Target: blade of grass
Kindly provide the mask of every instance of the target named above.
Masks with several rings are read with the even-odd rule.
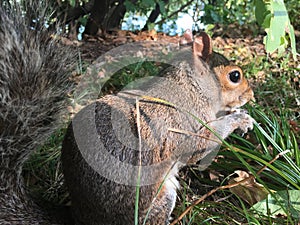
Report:
[[[140,186],[141,172],[142,164],[141,166],[142,160],[142,155],[141,157],[142,151],[142,146],[141,133],[140,116],[139,101],[137,97],[136,99],[136,103],[137,119],[136,124],[137,122],[137,128],[139,143],[139,161],[138,172],[136,190],[136,195],[135,206],[134,223],[136,225],[138,225],[139,221],[139,215],[138,211],[139,207],[139,202]]]

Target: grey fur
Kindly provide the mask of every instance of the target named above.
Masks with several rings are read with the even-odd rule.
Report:
[[[102,98],[80,111],[75,117],[69,128],[63,143],[62,154],[63,169],[67,185],[71,195],[73,210],[73,215],[77,224],[102,225],[115,225],[134,224],[137,170],[131,169],[139,164],[139,158],[138,143],[132,145],[132,142],[137,142],[137,112],[135,98],[138,94],[159,98],[174,103],[175,107],[149,100],[139,99],[142,147],[141,160],[142,167],[139,206],[139,224],[143,224],[149,209],[150,211],[145,223],[149,225],[159,225],[168,224],[171,213],[175,204],[178,185],[176,178],[179,169],[186,164],[194,163],[204,158],[211,162],[219,144],[201,137],[168,131],[168,128],[193,132],[201,136],[213,139],[217,138],[185,111],[192,113],[217,131],[221,137],[225,138],[236,129],[240,128],[245,132],[252,127],[253,120],[245,111],[237,112],[218,118],[217,114],[223,110],[221,87],[218,80],[208,64],[194,56],[189,50],[187,55],[183,50],[176,67],[172,66],[163,71],[161,77],[148,81],[137,90],[121,92],[116,96],[109,95]],[[116,159],[108,161],[105,157],[107,153]],[[214,60],[212,65],[217,64],[217,56]],[[154,170],[155,165],[160,165],[159,169]],[[219,60],[224,60],[223,55]]]
[[[56,224],[55,220],[51,218],[32,201],[25,191],[22,175],[22,168],[24,163],[32,152],[48,138],[51,133],[59,127],[57,123],[61,112],[66,106],[66,94],[70,87],[70,83],[68,80],[70,65],[75,62],[72,52],[57,43],[50,38],[50,34],[42,27],[33,27],[29,23],[30,19],[21,16],[21,9],[17,4],[10,7],[0,8],[0,224]],[[40,18],[44,18],[44,9],[37,5],[31,5],[35,12],[39,12]]]

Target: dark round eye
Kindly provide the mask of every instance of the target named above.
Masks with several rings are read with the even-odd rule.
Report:
[[[240,81],[241,77],[241,75],[239,71],[237,70],[233,70],[235,71],[231,71],[229,74],[229,77],[230,81],[234,83],[238,83]]]

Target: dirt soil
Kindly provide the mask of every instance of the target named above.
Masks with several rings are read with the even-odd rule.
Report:
[[[99,56],[112,49],[123,44],[141,41],[148,41],[169,43],[178,44],[180,36],[169,36],[163,33],[158,33],[153,30],[149,31],[137,32],[119,30],[115,30],[98,36],[91,36],[85,35],[83,41],[71,40],[73,38],[64,39],[64,43],[78,47],[81,53],[82,59],[87,62],[92,62],[98,58]],[[248,30],[242,31],[232,27],[232,32],[228,32],[228,27],[221,36],[220,31],[217,29],[213,38],[213,45],[215,50],[220,52],[231,59],[230,54],[235,54],[237,59],[237,60],[250,57],[252,58],[258,55],[266,55],[264,48],[262,34],[254,38]],[[239,32],[235,31],[239,30]]]

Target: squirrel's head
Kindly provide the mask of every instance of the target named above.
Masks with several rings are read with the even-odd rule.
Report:
[[[248,102],[254,99],[254,94],[247,80],[244,76],[242,71],[240,67],[233,65],[231,65],[228,59],[222,55],[213,51],[212,48],[212,42],[210,37],[206,32],[202,32],[194,38],[192,32],[188,29],[181,38],[179,43],[182,45],[192,45],[195,57],[201,58],[201,60],[207,63],[216,76],[219,81],[221,88],[222,106],[222,110],[227,111],[231,111],[242,106]]]
[[[221,92],[223,107],[225,111],[231,111],[242,106],[248,102],[252,100],[254,101],[254,93],[247,80],[244,76],[241,68],[237,66],[231,65],[223,66],[221,65],[213,68],[214,71],[217,76],[221,86]]]

